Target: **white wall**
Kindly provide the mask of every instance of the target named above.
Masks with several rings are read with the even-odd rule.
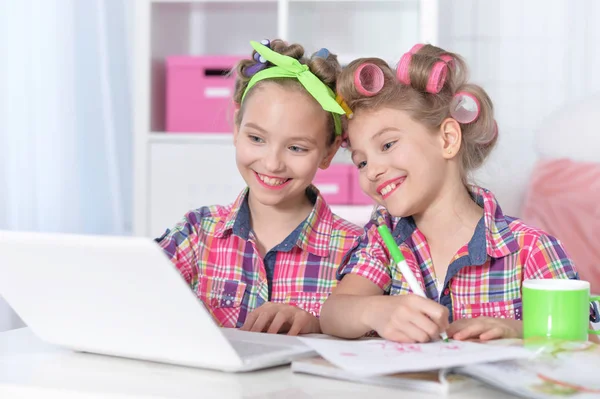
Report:
[[[128,2],[117,0],[82,1],[74,0],[0,0],[0,145],[0,229],[103,234],[123,234],[131,230],[131,144],[128,53]],[[0,297],[0,332],[23,324]]]
[[[486,166],[475,175],[479,183],[495,192],[505,213],[519,217],[521,203],[531,170],[537,156],[535,140],[536,129],[544,119],[562,109],[565,105],[600,91],[600,52],[597,44],[600,40],[600,2],[593,0],[505,0],[499,1],[477,0],[440,0],[440,46],[463,55],[470,66],[472,81],[481,85],[487,90],[495,104],[500,135],[499,144]],[[581,143],[582,146],[593,145],[598,147],[598,158],[600,162],[600,138],[594,143]]]

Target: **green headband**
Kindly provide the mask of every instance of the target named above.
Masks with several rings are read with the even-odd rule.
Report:
[[[334,122],[336,135],[341,135],[342,129],[340,115],[345,114],[345,112],[337,102],[335,93],[315,75],[310,71],[307,65],[303,65],[297,60],[291,57],[280,54],[255,41],[251,41],[250,44],[263,58],[275,65],[275,66],[264,69],[253,75],[248,84],[242,97],[242,102],[250,89],[261,80],[275,78],[296,78],[308,92],[317,100],[324,110],[332,114]]]

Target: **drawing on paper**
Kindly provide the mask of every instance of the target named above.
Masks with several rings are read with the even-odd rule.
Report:
[[[427,344],[405,344],[388,341],[380,341],[378,342],[372,342],[370,346],[372,350],[378,349],[380,351],[386,356],[391,357],[400,356],[408,354],[419,354],[431,356],[441,356],[450,355],[455,356],[459,352],[463,353],[468,352],[474,352],[468,349],[472,347],[456,341],[448,342],[439,342]]]
[[[491,362],[532,356],[530,352],[521,348],[500,348],[477,343],[456,341],[444,342],[440,341],[422,344],[404,344],[379,339],[351,341],[347,340],[326,340],[310,338],[301,338],[301,340],[310,346],[329,362],[344,370],[363,376],[391,374],[401,372],[408,372],[432,370],[484,362]]]

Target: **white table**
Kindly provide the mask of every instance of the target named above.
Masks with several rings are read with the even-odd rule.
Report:
[[[90,354],[77,353],[55,347],[41,341],[27,328],[0,333],[0,398],[39,398],[58,397],[66,399],[77,398],[192,398],[297,399],[328,398],[350,399],[359,398],[385,398],[400,397],[404,399],[423,398],[433,399],[438,395],[409,391],[400,392],[394,389],[346,382],[292,373],[289,367],[282,367],[251,373],[233,374]],[[499,399],[512,397],[508,394],[475,384],[473,388],[457,393],[450,397]]]

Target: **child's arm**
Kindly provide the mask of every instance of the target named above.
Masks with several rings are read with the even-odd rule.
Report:
[[[324,333],[345,338],[359,338],[372,331],[376,331],[382,338],[398,342],[427,342],[439,339],[439,334],[448,327],[448,309],[429,299],[411,294],[395,296],[382,295],[383,291],[376,285],[366,278],[355,275],[346,275],[342,281],[324,305],[321,312],[321,328]]]
[[[381,295],[388,291],[392,281],[391,273],[387,266],[391,262],[375,223],[371,222],[365,228],[365,232],[349,258],[341,265],[338,275],[341,281],[323,306],[320,317],[321,329],[324,333],[346,338],[357,338],[374,331],[384,338],[400,342],[425,342],[439,338],[439,333],[448,326],[448,309],[431,300],[410,294],[395,296]],[[389,216],[385,219],[391,229],[392,225]],[[372,219],[377,220],[378,214]]]
[[[326,300],[321,310],[320,322],[323,333],[337,336],[345,338],[357,338],[363,336],[373,329],[364,321],[364,316],[377,300],[383,297],[383,290],[366,278],[356,275],[346,275],[333,292],[331,296]],[[349,315],[355,315],[350,318]]]
[[[363,314],[369,302],[382,295],[389,286],[391,281],[388,269],[386,265],[389,261],[381,238],[376,230],[377,226],[373,221],[380,216],[377,214],[365,227],[364,233],[357,242],[355,247],[339,268],[337,277],[341,280],[323,305],[320,317],[321,329],[324,333],[346,338],[357,338],[373,330],[357,317],[357,312]],[[385,218],[391,228],[391,217]]]

